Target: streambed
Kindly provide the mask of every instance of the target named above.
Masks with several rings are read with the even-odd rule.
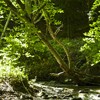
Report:
[[[8,82],[4,82],[0,83],[0,100],[100,100],[100,87],[92,86],[82,86],[70,85],[57,83],[53,81],[47,82],[36,82],[30,81],[29,84],[29,88],[25,87],[26,88],[26,92],[17,91],[15,90],[14,89]],[[30,90],[31,88],[31,92]]]
[[[72,85],[62,84],[50,82],[42,82],[41,84],[41,81],[38,85],[38,83],[34,83],[34,85],[32,86],[39,88],[40,88],[41,91],[38,93],[37,92],[37,97],[42,97],[43,100],[47,99],[52,100],[100,100],[100,87],[94,86],[80,86]]]

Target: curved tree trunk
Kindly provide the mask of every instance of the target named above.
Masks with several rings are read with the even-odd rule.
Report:
[[[65,52],[67,56],[68,62],[68,66],[66,63],[62,58],[58,52],[53,47],[49,42],[49,41],[42,32],[40,33],[41,32],[36,32],[36,34],[37,34],[40,39],[41,37],[41,39],[48,48],[51,53],[59,64],[61,69],[62,69],[64,73],[66,76],[67,77],[69,77],[77,83],[77,84],[82,85],[86,84],[90,84],[90,80],[87,79],[86,81],[86,77],[89,75],[82,74],[84,73],[74,71],[71,67],[70,57],[67,50],[61,42],[60,44],[60,41],[55,37],[54,32],[53,32],[51,27],[47,19],[49,18],[46,19],[44,15],[44,19],[45,18],[48,30],[51,36],[61,47]],[[12,9],[10,10],[14,12],[13,13],[17,15],[20,19],[26,23],[27,23],[31,26],[30,27],[34,26],[33,27],[36,25],[32,22],[31,22],[29,17],[26,17],[26,14],[25,16],[21,16],[18,11],[18,9],[14,6],[10,0],[4,0],[5,2],[8,6],[9,7]],[[16,1],[20,1],[20,3],[17,3],[22,7],[20,8],[25,8],[22,6],[25,6],[21,4],[21,1],[19,0]],[[94,78],[95,80],[95,77]]]

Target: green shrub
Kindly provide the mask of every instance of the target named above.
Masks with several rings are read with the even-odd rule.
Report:
[[[31,35],[23,33],[22,34],[18,33],[15,35],[10,35],[10,36],[5,38],[6,42],[5,41],[5,46],[1,51],[0,55],[2,59],[1,60],[1,73],[4,73],[6,74],[6,77],[12,77],[17,80],[18,79],[13,77],[19,77],[32,79],[33,78],[36,76],[38,77],[38,80],[48,80],[52,78],[50,75],[50,73],[55,72],[60,72],[61,70],[59,67],[59,65],[51,54],[45,46],[40,40],[37,36],[31,34]],[[74,65],[73,68],[77,68],[81,66],[82,66],[83,62],[81,61],[85,58],[83,56],[79,51],[81,45],[82,47],[83,43],[81,39],[72,39],[74,40],[68,39],[60,39],[60,40],[68,49],[69,53],[71,57],[71,61],[73,64]],[[50,41],[50,42],[53,46],[58,51],[61,56],[66,62],[67,64],[67,59],[65,54],[63,50],[58,44],[51,40]],[[6,70],[9,69],[8,71]],[[0,75],[3,76],[2,74]],[[6,73],[7,71],[7,75]],[[3,71],[4,69],[4,72]]]

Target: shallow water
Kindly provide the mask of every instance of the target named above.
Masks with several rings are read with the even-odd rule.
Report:
[[[73,84],[69,85],[71,84],[63,84],[57,83],[53,81],[47,82],[35,82],[31,81],[29,87],[28,86],[27,91],[28,89],[32,89],[32,91],[34,91],[29,93],[29,91],[23,92],[14,90],[14,89],[9,83],[5,81],[5,82],[0,83],[0,100],[100,100],[100,87],[94,86],[77,86]]]
[[[62,98],[60,98],[57,99],[56,97],[55,99],[49,98],[51,99],[47,98],[50,100],[75,100],[73,99],[78,100],[100,100],[100,87],[96,86],[78,86],[74,85],[60,84],[55,83],[51,82],[50,83],[48,82],[44,83],[46,82],[42,83],[38,83],[43,85],[48,87],[45,87],[49,89],[48,90],[52,92],[53,93],[55,93],[51,95],[56,95],[54,94],[59,95],[60,93],[60,97],[62,96]],[[50,90],[52,88],[55,90]],[[65,99],[63,98],[66,97]]]

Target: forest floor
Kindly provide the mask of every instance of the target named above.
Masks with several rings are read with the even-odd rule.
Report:
[[[69,85],[57,83],[55,81],[45,82],[29,82],[29,88],[24,85],[19,85],[19,87],[13,87],[10,83],[6,81],[2,81],[0,84],[0,100],[48,100],[46,99],[51,100],[100,100],[100,87],[91,87],[87,86],[89,87],[84,86],[86,87],[81,87],[73,85]],[[23,92],[21,88],[20,89],[16,89],[23,86],[24,90]]]

